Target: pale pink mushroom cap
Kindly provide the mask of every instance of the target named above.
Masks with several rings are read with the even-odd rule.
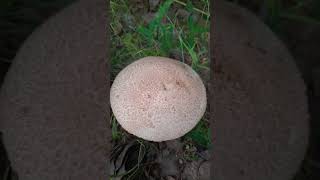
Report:
[[[184,135],[195,127],[202,117],[206,109],[207,102],[206,91],[204,84],[198,74],[189,66],[181,62],[172,59],[161,57],[145,57],[129,65],[118,74],[113,83],[110,92],[110,101],[112,110],[118,122],[125,130],[134,135],[146,140],[159,142],[178,138]]]

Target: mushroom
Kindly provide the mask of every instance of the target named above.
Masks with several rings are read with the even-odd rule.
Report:
[[[169,58],[159,57],[145,57],[125,67],[116,77],[110,89],[110,101],[112,110],[118,122],[126,131],[138,137],[151,141],[160,142],[175,139],[181,137],[194,128],[204,114],[207,104],[206,89],[199,75],[189,66],[181,62]]]

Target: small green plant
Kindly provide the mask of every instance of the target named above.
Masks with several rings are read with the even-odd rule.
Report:
[[[168,57],[176,52],[180,52],[180,60],[190,65],[194,70],[199,71],[202,69],[208,70],[208,50],[209,28],[209,4],[208,0],[201,0],[200,3],[203,6],[203,10],[198,9],[189,1],[186,3],[176,0],[165,0],[160,6],[153,19],[148,24],[144,24],[142,20],[131,15],[130,14],[130,9],[124,0],[112,0],[111,5],[112,23],[110,24],[112,32],[112,53],[111,60],[113,77],[126,65],[135,60],[147,56],[164,56]],[[188,17],[184,19],[179,18],[177,13],[174,14],[169,11],[173,4],[179,5],[189,13]],[[118,13],[125,14],[133,19],[134,25],[129,28],[125,29],[126,20],[122,20]]]
[[[162,23],[163,20],[166,16],[170,7],[173,2],[173,0],[168,0],[163,3],[163,4],[159,9],[155,17],[146,27],[142,26],[138,27],[138,31],[142,36],[148,46],[154,47],[155,53],[156,55],[167,56],[169,55],[170,51],[176,43],[174,38],[173,33],[174,28],[172,24],[168,24]]]
[[[170,0],[166,0],[160,8],[156,16],[146,27],[142,26],[138,28],[138,32],[140,33],[147,44],[155,49],[155,55],[168,56],[174,51],[177,50],[181,52],[181,60],[185,63],[185,57],[190,57],[191,62],[191,66],[194,70],[198,71],[203,68],[208,70],[208,60],[207,55],[208,39],[209,27],[208,29],[209,14],[194,7],[190,0],[186,5],[180,1]],[[175,16],[173,20],[167,15],[170,7],[174,2],[178,2],[178,4],[181,4],[186,7],[186,8],[190,14],[187,19],[183,27],[179,26]],[[205,17],[205,23],[201,25],[195,21],[195,12],[200,12]],[[205,53],[205,57],[201,56]],[[205,3],[209,3],[206,0]]]
[[[207,149],[211,148],[211,134],[210,129],[206,123],[202,120],[196,125],[197,126],[183,137],[186,139],[190,139],[197,145]]]

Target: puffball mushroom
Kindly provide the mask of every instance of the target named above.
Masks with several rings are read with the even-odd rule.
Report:
[[[123,69],[116,77],[111,87],[110,94],[110,102],[113,113],[119,123],[125,130],[134,135],[146,140],[158,142],[170,140],[178,138],[184,135],[195,127],[205,113],[207,102],[206,89],[199,75],[189,66],[179,61],[168,58],[160,57],[146,57],[132,63]]]

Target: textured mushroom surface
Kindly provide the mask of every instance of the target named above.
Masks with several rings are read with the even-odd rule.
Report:
[[[195,71],[187,65],[181,62],[167,58],[161,57],[146,57],[136,61],[123,69],[116,77],[112,85],[110,92],[110,100],[112,109],[115,116],[122,127],[130,133],[147,140],[154,141],[164,141],[178,138],[182,136],[192,129],[199,121],[205,112],[206,106],[206,89],[201,79]]]
[[[107,79],[109,75],[106,60],[107,48],[105,28],[106,23],[106,2],[102,0],[89,1],[85,0],[76,3],[66,8],[39,27],[26,41],[18,52],[2,86],[0,97],[0,125],[6,149],[13,168],[18,174],[20,180],[88,180],[92,179],[103,180],[108,180],[106,164],[109,150],[108,141],[110,137],[110,132],[107,126],[108,108],[108,83]]]
[[[213,30],[215,63],[213,67],[212,98],[209,103],[213,105],[212,119],[214,143],[212,166],[213,180],[291,180],[299,168],[307,148],[308,140],[308,115],[305,86],[292,57],[283,44],[276,37],[269,28],[251,13],[233,4],[222,1],[217,1],[213,8],[215,22],[212,26]]]

